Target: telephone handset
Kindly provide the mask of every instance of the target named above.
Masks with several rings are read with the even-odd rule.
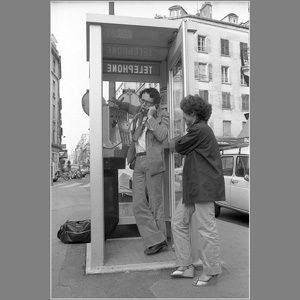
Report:
[[[141,107],[140,113],[144,116],[146,116],[148,113],[148,111],[151,106],[146,108],[145,107]],[[156,110],[158,108],[158,104],[156,104],[152,105],[155,107]]]
[[[144,108],[143,106],[140,111],[140,113],[144,116],[146,116],[148,112],[149,108]]]

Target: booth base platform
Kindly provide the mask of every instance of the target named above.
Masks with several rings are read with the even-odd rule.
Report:
[[[91,244],[88,242],[86,249],[86,274],[97,274],[108,273],[125,272],[136,271],[155,270],[168,268],[172,268],[176,266],[175,258],[175,254],[171,247],[170,243],[168,243],[168,250],[165,250],[153,255],[148,256],[144,254],[145,247],[140,237],[132,237],[128,238],[123,238],[109,239],[105,241],[105,261],[103,266],[91,268]]]

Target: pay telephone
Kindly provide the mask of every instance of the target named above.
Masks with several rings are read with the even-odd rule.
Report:
[[[131,138],[131,134],[129,129],[128,114],[127,112],[118,109],[107,105],[105,100],[103,97],[102,102],[102,122],[103,130],[102,128],[103,136],[103,157],[126,157],[127,150],[130,144]],[[82,106],[85,113],[89,116],[89,89],[83,96],[82,99]]]
[[[118,109],[114,107],[104,106],[103,109],[103,157],[126,157],[127,150],[130,143],[130,134],[128,119],[128,113],[124,111]]]

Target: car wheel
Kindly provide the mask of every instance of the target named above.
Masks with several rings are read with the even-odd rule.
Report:
[[[215,217],[219,217],[221,209],[222,208],[215,203]]]

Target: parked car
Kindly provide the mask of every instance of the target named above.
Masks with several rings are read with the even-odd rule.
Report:
[[[235,210],[249,215],[250,197],[249,168],[249,146],[242,146],[240,147],[235,147],[228,149],[221,150],[221,157],[224,177],[225,183],[225,195],[226,201],[215,201],[215,216],[218,217],[221,211],[221,207],[225,207],[229,209]]]
[[[83,177],[85,177],[86,174],[89,174],[89,170],[88,167],[81,167],[81,170],[80,168]]]
[[[72,164],[71,167],[71,174],[72,172],[71,177],[73,179],[81,179],[83,177],[81,172],[80,165],[78,164]]]

